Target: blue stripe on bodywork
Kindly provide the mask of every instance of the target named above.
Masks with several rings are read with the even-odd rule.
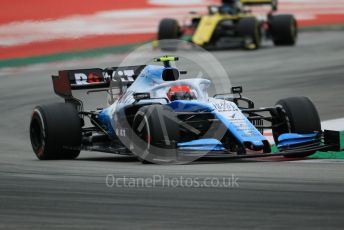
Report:
[[[286,133],[279,136],[278,139],[279,144],[276,146],[279,148],[287,147],[293,145],[305,143],[312,142],[319,140],[320,141],[319,137],[318,139],[319,133],[307,134],[288,133]]]
[[[177,144],[178,148],[182,150],[192,150],[211,151],[218,151],[226,149],[222,146],[222,144],[219,140],[211,138],[206,138],[208,139],[200,139],[187,142],[182,142]]]
[[[316,138],[305,138],[307,139],[293,140],[286,140],[282,142],[281,142],[276,146],[279,148],[287,147],[290,146],[298,144],[307,143],[309,142],[313,142],[317,140]]]
[[[111,137],[115,137],[115,135],[116,135],[111,122],[111,107],[109,107],[104,109],[103,109],[98,116],[99,121],[104,125],[106,130],[109,134]]]
[[[286,134],[282,134],[278,137],[278,141],[281,142],[285,141],[286,140],[298,140],[303,139],[316,138],[318,134],[319,133],[307,134],[290,133],[284,133]]]

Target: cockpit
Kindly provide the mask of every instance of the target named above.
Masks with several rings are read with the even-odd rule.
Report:
[[[171,86],[167,93],[167,97],[170,101],[181,100],[197,100],[196,91],[189,86],[185,85],[180,85],[176,86]]]

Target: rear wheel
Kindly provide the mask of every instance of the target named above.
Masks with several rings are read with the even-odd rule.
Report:
[[[276,46],[285,45],[295,45],[295,44],[297,40],[297,32],[298,34],[297,22],[293,15],[274,15],[269,18],[270,31],[273,41]]]
[[[74,159],[80,154],[81,136],[81,120],[74,105],[66,103],[57,103],[55,104],[37,106],[33,112],[30,125],[30,138],[33,150],[37,157],[41,160],[64,159]]]
[[[273,129],[273,133],[274,139],[276,144],[278,144],[278,138],[281,134],[286,133],[294,133],[307,134],[315,132],[321,132],[321,124],[319,116],[317,111],[314,105],[309,98],[305,97],[291,97],[285,99],[279,100],[276,104],[277,107],[280,107],[283,113],[284,117],[285,124]],[[289,157],[305,157],[313,154],[315,152],[309,152],[302,155],[298,154],[294,156]]]
[[[261,35],[260,24],[258,20],[254,17],[247,17],[239,20],[237,27],[237,30],[238,36],[243,37],[245,40],[245,48],[252,49],[257,49],[260,47],[261,43]]]
[[[180,34],[180,27],[177,20],[168,18],[166,18],[161,20],[159,25],[158,32],[158,40],[169,39],[175,39],[179,38]]]
[[[131,139],[133,140],[133,151],[134,153],[142,163],[150,163],[148,162],[157,163],[160,157],[166,160],[175,159],[176,144],[179,138],[179,130],[178,121],[176,115],[172,109],[168,107],[160,105],[151,105],[149,106],[145,106],[139,109],[135,116],[132,129],[134,134]]]

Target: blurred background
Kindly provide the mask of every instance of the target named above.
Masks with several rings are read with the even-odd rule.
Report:
[[[52,0],[2,0],[1,4],[0,27],[0,67],[16,66],[26,64],[53,61],[68,58],[72,56],[83,56],[87,55],[96,56],[100,54],[112,52],[116,48],[147,41],[155,38],[158,24],[160,19],[166,17],[176,18],[183,22],[191,10],[201,13],[207,10],[206,6],[210,4],[219,4],[220,0],[137,0],[133,1],[121,0],[62,0],[58,1]],[[300,27],[304,29],[315,28],[334,27],[344,23],[344,0],[279,0],[279,13],[293,13],[298,20]],[[265,7],[254,8],[257,13],[266,12]],[[88,53],[84,51],[93,51]],[[41,59],[36,57],[45,57]]]

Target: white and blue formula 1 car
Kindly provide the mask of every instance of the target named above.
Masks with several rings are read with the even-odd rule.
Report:
[[[32,147],[37,157],[42,160],[53,159],[75,159],[82,150],[134,155],[143,162],[182,162],[186,159],[196,159],[203,156],[217,156],[233,158],[244,158],[282,155],[286,157],[304,157],[312,154],[316,151],[339,151],[342,147],[340,143],[340,132],[326,130],[322,132],[319,116],[313,103],[307,97],[293,97],[279,100],[275,106],[255,109],[253,101],[241,96],[242,87],[232,87],[230,93],[217,95],[210,97],[207,92],[211,82],[206,79],[179,79],[179,75],[187,73],[171,66],[169,62],[178,60],[177,57],[164,56],[156,59],[161,65],[145,65],[122,67],[69,70],[59,71],[59,76],[52,76],[55,93],[65,99],[65,103],[59,103],[37,106],[33,111],[30,127],[30,135]],[[108,107],[91,111],[83,111],[83,102],[73,96],[72,91],[88,88],[89,92],[105,91],[109,92]],[[271,144],[263,134],[264,129],[272,129],[274,139],[279,151],[271,153]]]

